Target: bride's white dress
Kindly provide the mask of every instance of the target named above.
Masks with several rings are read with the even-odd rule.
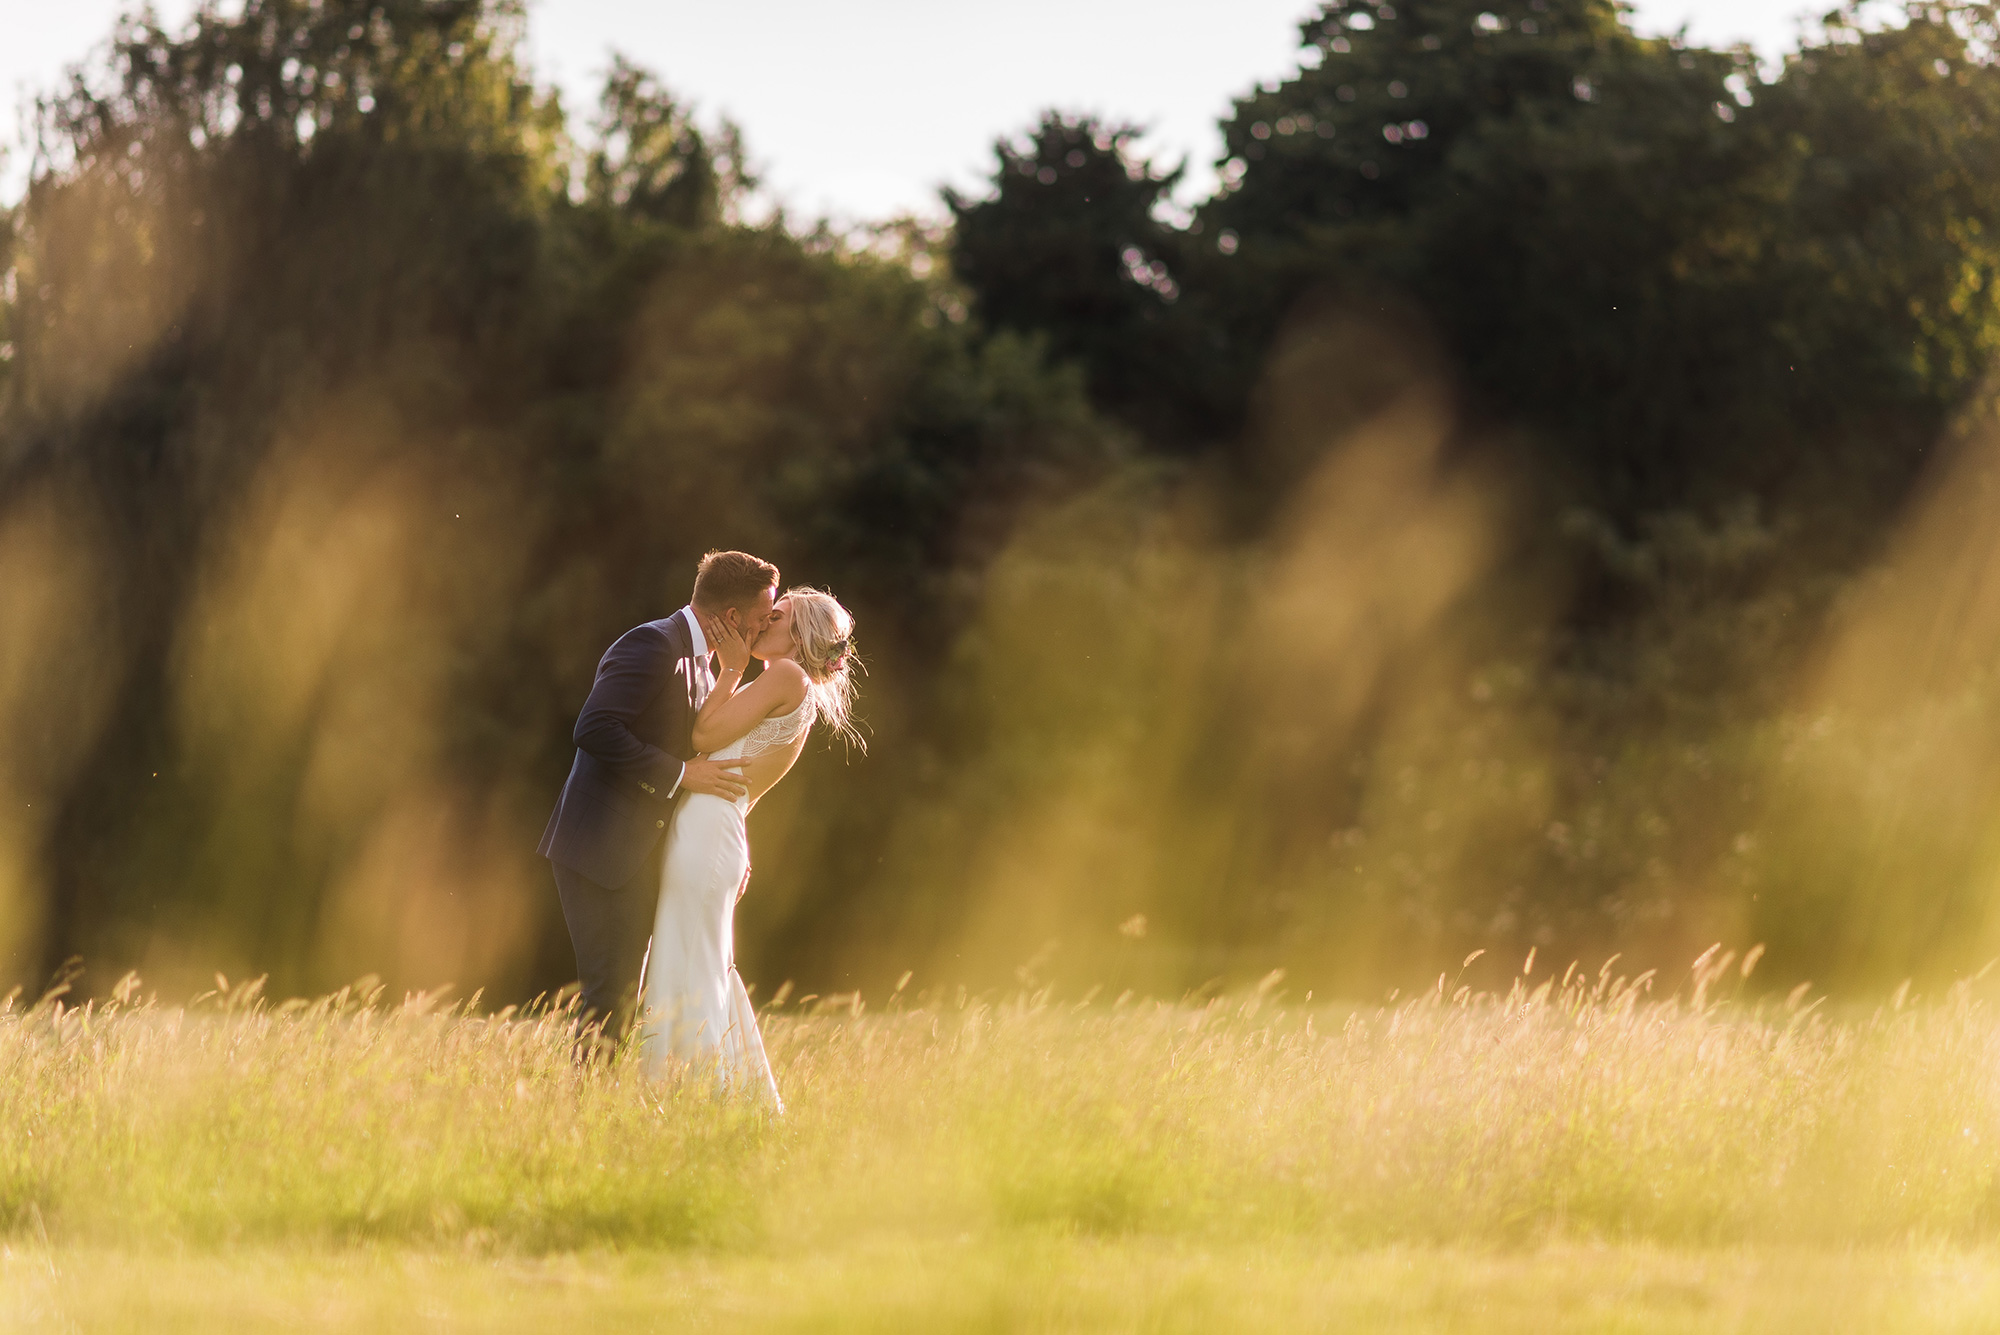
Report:
[[[669,828],[661,887],[643,993],[642,1057],[648,1074],[661,1076],[680,1064],[713,1064],[723,1088],[782,1106],[747,991],[734,965],[733,912],[749,878],[750,864],[745,818],[752,803],[747,795],[733,801],[694,792],[683,799]],[[762,721],[742,737],[709,755],[712,760],[747,759],[792,745],[814,720],[810,695],[793,713]]]

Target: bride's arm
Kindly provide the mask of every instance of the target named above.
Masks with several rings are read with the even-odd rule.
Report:
[[[777,660],[749,685],[742,685],[742,670],[724,667],[692,726],[692,741],[698,752],[711,753],[744,735],[764,719],[790,712],[804,699],[804,673],[788,660]]]
[[[742,678],[749,656],[747,639],[738,632],[720,627],[715,640],[723,668],[693,723],[692,741],[697,752],[711,753],[744,735],[765,718],[790,712],[804,699],[806,684],[803,669],[789,659],[774,659],[754,682],[744,686]]]

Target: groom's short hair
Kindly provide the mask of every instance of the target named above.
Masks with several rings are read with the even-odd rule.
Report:
[[[742,607],[754,603],[763,591],[776,586],[780,572],[775,565],[742,551],[710,551],[700,561],[692,598],[693,604],[701,609],[718,612],[729,607]]]

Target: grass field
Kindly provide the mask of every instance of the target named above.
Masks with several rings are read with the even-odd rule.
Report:
[[[1798,997],[1756,1005],[1717,999],[1739,972],[1715,958],[1677,988],[1578,974],[1355,1011],[1296,1004],[1276,988],[1197,1005],[936,998],[874,1011],[847,1004],[770,1012],[766,1029],[790,1112],[777,1119],[717,1098],[706,1075],[649,1087],[629,1061],[580,1072],[569,1063],[564,1017],[385,1005],[361,992],[280,1008],[242,986],[183,1010],[142,1003],[0,1012],[0,1330],[712,1329],[797,1330],[2000,1331],[2000,1019],[1969,994],[1833,1017]]]

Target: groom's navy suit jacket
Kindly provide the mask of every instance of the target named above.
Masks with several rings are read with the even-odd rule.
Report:
[[[606,887],[621,887],[641,869],[664,835],[686,761],[694,755],[691,738],[698,683],[704,680],[685,616],[678,613],[631,629],[606,651],[573,733],[577,755],[538,849],[541,855]]]

